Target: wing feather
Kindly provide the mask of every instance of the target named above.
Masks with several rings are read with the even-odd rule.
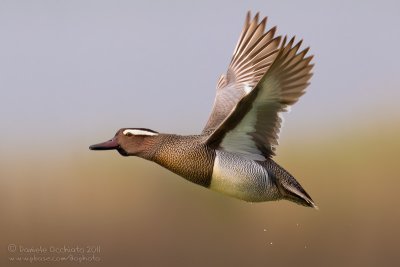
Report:
[[[214,131],[220,124],[230,113],[242,97],[248,94],[256,85],[270,67],[277,55],[280,42],[280,37],[274,37],[277,27],[273,27],[265,33],[267,18],[263,18],[259,23],[259,14],[257,13],[252,20],[251,15],[248,11],[241,34],[235,48],[226,74],[221,76],[217,84],[217,90],[213,108],[208,121],[203,131],[203,134],[208,134]]]
[[[301,41],[294,45],[294,37],[286,44],[287,38],[285,37],[274,61],[267,71],[262,77],[254,89],[242,98],[228,116],[208,138],[206,142],[209,146],[217,147],[232,152],[241,154],[255,160],[263,160],[274,155],[277,144],[282,121],[280,114],[288,109],[290,105],[294,104],[304,92],[305,88],[309,85],[309,81],[312,76],[311,70],[314,64],[310,64],[312,56],[306,57],[309,47],[299,52],[302,42]]]

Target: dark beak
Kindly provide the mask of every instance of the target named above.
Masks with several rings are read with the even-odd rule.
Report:
[[[110,140],[102,143],[92,145],[88,148],[91,150],[108,150],[117,149],[119,146],[115,138],[114,138]]]

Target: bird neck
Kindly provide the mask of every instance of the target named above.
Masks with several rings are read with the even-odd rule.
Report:
[[[205,186],[208,186],[211,180],[214,159],[215,157],[215,152],[203,144],[201,136],[189,136],[167,135],[163,135],[162,141],[156,145],[153,156],[149,159],[192,182]]]

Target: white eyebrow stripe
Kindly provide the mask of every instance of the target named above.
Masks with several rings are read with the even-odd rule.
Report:
[[[131,133],[133,135],[143,135],[154,136],[159,134],[157,133],[156,133],[148,131],[136,129],[128,129],[123,131],[123,134],[126,135],[129,133]]]

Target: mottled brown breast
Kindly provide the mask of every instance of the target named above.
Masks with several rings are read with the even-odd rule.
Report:
[[[168,135],[164,135],[162,141],[157,148],[152,159],[155,162],[188,180],[197,184],[207,187],[210,185],[215,157],[215,152],[203,144],[203,136],[190,136]]]

